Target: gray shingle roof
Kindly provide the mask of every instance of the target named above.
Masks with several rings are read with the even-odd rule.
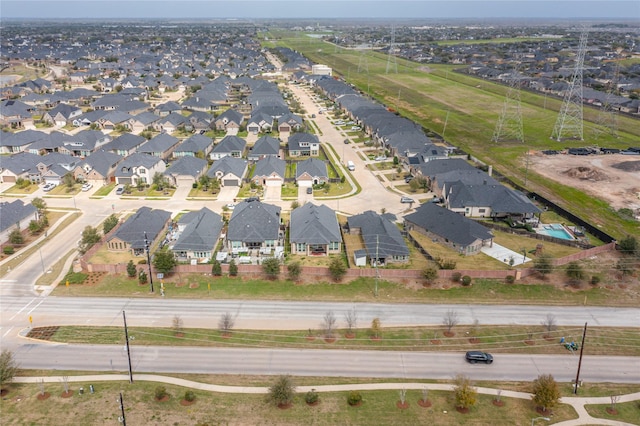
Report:
[[[145,248],[144,236],[146,231],[148,241],[150,245],[156,239],[171,217],[171,213],[167,211],[156,209],[153,210],[148,207],[141,207],[136,213],[128,218],[117,230],[112,236],[111,239],[117,238],[130,244],[131,248],[136,249],[140,249]]]
[[[328,177],[327,166],[325,162],[319,159],[313,158],[308,159],[297,163],[296,168],[296,179],[298,179],[302,174],[307,173],[313,177]]]
[[[191,156],[183,156],[172,162],[170,166],[165,170],[164,174],[167,175],[177,176],[181,175],[188,176],[199,177],[206,168],[208,164],[206,160]]]
[[[36,208],[31,204],[26,204],[21,200],[15,200],[10,202],[6,201],[0,203],[0,233],[14,226],[18,223],[32,215],[36,212]]]
[[[263,242],[266,240],[278,240],[280,223],[280,207],[258,201],[243,201],[236,206],[230,219],[226,238],[230,241],[255,242]]]
[[[257,161],[254,172],[253,176],[268,176],[275,172],[279,176],[284,179],[285,175],[286,163],[285,161],[276,157],[271,156],[267,156]]]
[[[397,226],[386,217],[369,210],[361,214],[352,216],[348,218],[348,224],[350,228],[360,228],[367,252],[370,258],[375,258],[377,253],[379,258],[384,258],[392,256],[409,256],[409,251],[401,234]]]
[[[166,134],[159,134],[145,143],[139,147],[138,152],[153,154],[154,153],[161,153],[165,152],[178,143],[180,141],[176,137]]]
[[[404,217],[406,221],[426,230],[442,237],[458,245],[465,247],[471,244],[478,239],[483,240],[487,240],[493,237],[492,233],[486,228],[473,220],[439,206],[434,203],[425,203],[418,207],[415,212]]]
[[[212,251],[216,246],[218,240],[223,226],[223,221],[221,216],[205,207],[204,206],[201,210],[187,213],[180,218],[179,223],[187,225],[172,248],[173,251],[186,251],[191,250],[195,251],[202,250]]]
[[[290,239],[291,243],[324,244],[328,244],[331,242],[341,242],[342,240],[340,229],[335,212],[327,206],[323,205],[317,206],[311,203],[307,203],[291,211],[291,216]]]
[[[246,146],[246,140],[234,135],[227,135],[213,148],[212,153],[230,153],[235,151],[238,152],[243,152]]]
[[[276,138],[269,136],[262,136],[256,141],[254,145],[251,149],[250,155],[253,157],[275,155],[275,156],[279,155],[280,147],[280,141]]]
[[[247,168],[247,161],[239,158],[235,158],[230,156],[225,156],[219,160],[215,160],[207,172],[208,177],[215,177],[216,172],[220,171],[225,175],[230,173],[239,178],[242,178]]]

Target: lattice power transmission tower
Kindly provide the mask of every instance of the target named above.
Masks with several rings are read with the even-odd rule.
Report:
[[[587,33],[585,31],[581,33],[574,71],[562,104],[551,138],[559,141],[563,139],[571,139],[584,140],[583,123],[583,73],[587,39]]]
[[[608,134],[618,139],[618,128],[617,111],[613,108],[614,100],[617,95],[617,86],[619,79],[619,61],[616,60],[613,77],[612,78],[604,100],[599,112],[594,129],[594,137],[598,138],[603,134]]]
[[[500,117],[496,125],[492,139],[493,142],[506,141],[515,141],[524,143],[524,139],[520,89],[521,89],[520,67],[521,63],[518,57],[516,64],[509,78],[509,87],[507,91]]]
[[[395,48],[395,27],[392,26],[391,35],[391,39],[389,47],[387,64],[386,67],[386,73],[387,75],[392,67],[395,73],[399,72],[398,71],[397,66],[397,61],[396,57],[393,52]]]
[[[360,48],[360,53],[358,67],[357,72],[359,73],[363,71],[366,71],[367,75],[369,73],[368,58],[368,54],[369,56],[368,50],[370,50],[370,46],[368,49],[367,45],[361,45]]]

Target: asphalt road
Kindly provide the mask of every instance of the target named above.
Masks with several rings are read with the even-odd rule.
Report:
[[[568,382],[575,378],[578,359],[577,355],[531,355],[497,354],[492,365],[477,364],[473,365],[465,363],[463,353],[426,353],[416,352],[272,349],[212,348],[136,346],[134,340],[131,346],[132,367],[134,374],[146,372],[269,375],[289,374],[296,376],[303,376],[450,379],[457,374],[465,374],[473,380],[530,381],[542,374],[552,374],[557,381]],[[51,370],[128,371],[125,345],[75,345],[53,344],[25,344],[14,352],[22,368]],[[591,382],[640,383],[640,360],[635,357],[589,357],[584,357],[581,369],[581,380]]]
[[[473,324],[476,319],[482,325],[528,325],[539,326],[550,312],[554,315],[558,325],[582,327],[586,321],[592,326],[627,327],[637,327],[640,322],[640,308],[617,308],[581,306],[550,307],[540,306],[506,305],[391,304],[377,303],[302,302],[235,300],[200,300],[161,298],[110,298],[88,297],[84,298],[66,297],[2,297],[2,308],[0,323],[4,330],[8,326],[22,327],[29,326],[28,317],[32,317],[34,326],[71,324],[82,325],[122,325],[122,310],[126,311],[129,325],[148,326],[170,326],[175,315],[180,315],[186,327],[216,328],[221,315],[228,312],[234,315],[236,328],[261,329],[296,329],[319,328],[326,312],[333,311],[340,327],[344,323],[343,314],[355,308],[358,318],[358,325],[365,328],[369,326],[373,318],[379,318],[383,327],[410,325],[441,325],[447,311],[454,310],[461,324]]]

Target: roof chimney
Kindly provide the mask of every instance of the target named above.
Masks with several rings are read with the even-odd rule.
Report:
[[[487,172],[489,176],[493,176],[492,175],[493,168],[492,165],[489,165],[488,168],[488,172]]]

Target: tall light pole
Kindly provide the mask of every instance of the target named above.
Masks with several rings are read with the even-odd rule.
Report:
[[[144,235],[145,248],[147,256],[147,260],[149,276],[150,288],[150,292],[154,292],[152,273],[151,266],[151,260],[150,255],[149,244],[146,231],[145,230]]]

